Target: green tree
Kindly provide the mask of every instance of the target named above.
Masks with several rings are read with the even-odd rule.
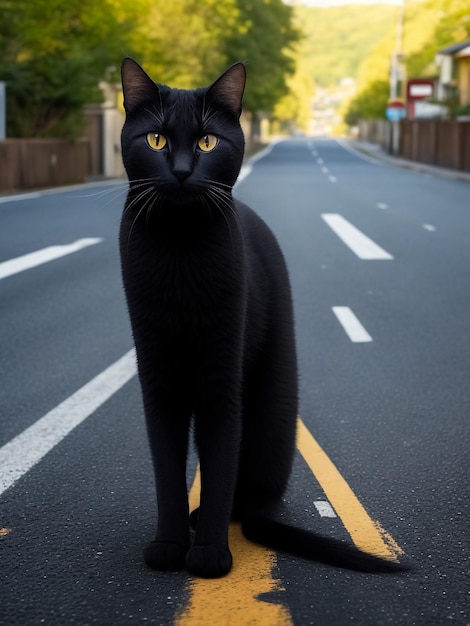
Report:
[[[295,63],[289,51],[301,35],[293,23],[293,12],[291,7],[278,0],[236,0],[239,13],[238,27],[227,34],[224,44],[226,60],[230,64],[240,60],[245,61],[249,78],[244,100],[246,109],[255,112],[272,113],[275,104],[288,93],[287,77],[295,71]]]
[[[288,93],[276,103],[273,114],[275,118],[284,123],[294,124],[295,128],[304,131],[308,129],[309,123],[312,117],[312,101],[315,90],[315,86],[310,72],[308,62],[303,54],[303,39],[295,49],[293,56],[295,64],[295,73],[287,78]]]
[[[165,83],[182,88],[194,88],[214,80],[218,72],[222,71],[227,63],[223,45],[226,34],[236,28],[239,15],[235,0],[145,0],[138,0],[138,11],[129,0],[110,0],[113,4],[119,20],[124,24],[133,24],[128,36],[127,53],[143,65],[148,72],[157,82]]]
[[[404,33],[404,41],[406,56],[406,64],[407,74],[412,77],[429,76],[438,75],[438,69],[435,63],[435,57],[440,48],[470,38],[470,6],[468,0],[427,0],[419,4],[415,2],[410,4],[407,10]]]
[[[349,104],[344,118],[346,123],[350,126],[356,125],[360,119],[381,119],[385,117],[385,113],[389,96],[389,82],[377,80],[370,83],[353,98]]]
[[[470,38],[470,17],[468,0],[406,0],[404,16],[402,50],[404,57],[405,74],[409,78],[415,78],[438,75],[440,69],[436,66],[435,59],[438,50],[446,46]],[[346,114],[346,120],[351,124],[355,124],[358,118],[366,119],[374,116],[375,109],[377,118],[383,117],[386,103],[385,95],[391,56],[395,45],[393,31],[389,31],[379,43],[368,59],[363,62],[358,70],[359,92],[351,102]],[[377,105],[372,101],[377,97]]]
[[[90,0],[0,0],[2,23],[0,29],[0,53],[2,57],[0,79],[7,81],[8,109],[8,131],[10,136],[76,136],[81,129],[83,104],[98,100],[102,97],[98,85],[116,63],[123,41],[121,26],[114,17],[107,0],[97,2]]]
[[[241,59],[247,61],[249,76],[245,105],[248,109],[271,111],[276,103],[287,91],[286,78],[294,70],[294,63],[288,49],[298,36],[291,20],[292,9],[279,0],[124,0],[0,0],[0,52],[2,60],[0,79],[7,82],[8,106],[8,131],[10,136],[77,136],[81,129],[83,104],[101,100],[100,81],[118,81],[120,60],[126,55],[132,56],[146,68],[155,80],[184,88],[191,88],[209,83],[230,64]]]

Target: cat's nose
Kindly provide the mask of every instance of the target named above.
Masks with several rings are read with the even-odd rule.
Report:
[[[192,169],[192,156],[185,151],[179,150],[175,155],[171,164],[172,173],[181,183],[188,178],[191,173]]]
[[[181,182],[183,182],[191,173],[191,171],[187,169],[176,169],[172,171],[174,172],[173,173],[177,179]]]

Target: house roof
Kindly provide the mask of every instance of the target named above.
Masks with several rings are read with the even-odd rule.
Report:
[[[454,44],[451,45],[439,50],[438,54],[445,55],[453,55],[468,47],[470,47],[470,39],[467,39],[467,40]]]

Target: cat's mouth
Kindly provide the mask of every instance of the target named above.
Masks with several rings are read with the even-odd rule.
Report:
[[[207,205],[210,195],[206,187],[197,184],[186,180],[185,181],[172,184],[168,184],[160,187],[159,190],[161,195],[165,202],[176,205],[186,207],[194,206],[196,208],[202,205]]]

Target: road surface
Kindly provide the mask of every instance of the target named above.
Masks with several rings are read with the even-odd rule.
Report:
[[[152,472],[129,326],[120,278],[117,236],[126,185],[117,183],[47,191],[0,199],[1,400],[0,405],[0,625],[29,626],[43,624],[267,625],[469,624],[468,520],[469,512],[468,466],[470,399],[470,185],[373,163],[334,140],[298,138],[276,143],[245,167],[235,192],[270,224],[284,250],[292,280],[300,370],[300,445],[282,516],[288,521],[393,557],[404,552],[412,571],[395,575],[369,575],[337,569],[253,546],[241,538],[236,526],[231,530],[236,566],[226,579],[211,582],[192,579],[185,572],[159,573],[146,569],[141,558],[143,546],[152,537],[156,512]],[[188,477],[191,501],[197,501],[196,458],[191,450]]]

